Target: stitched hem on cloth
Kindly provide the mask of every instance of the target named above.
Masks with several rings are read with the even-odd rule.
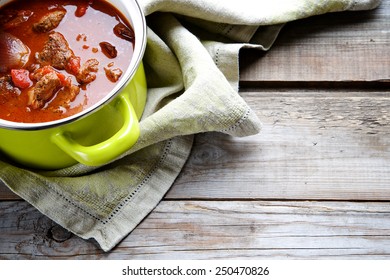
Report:
[[[162,153],[154,168],[128,197],[113,210],[110,216],[106,218],[98,217],[83,207],[74,202],[45,181],[45,179],[30,173],[26,173],[25,180],[32,180],[37,187],[34,194],[26,193],[11,189],[32,205],[43,214],[47,216],[55,222],[81,238],[88,239],[95,239],[104,251],[108,251],[132,231],[157,205],[172,185],[174,181],[181,171],[183,166],[188,158],[193,144],[193,135],[189,135],[167,140]],[[2,181],[7,185],[7,181],[12,181],[12,171],[3,175]]]
[[[131,232],[159,203],[165,194],[170,188],[182,169],[190,154],[192,148],[194,135],[188,135],[174,138],[167,141],[160,159],[156,165],[152,170],[129,196],[121,203],[117,207],[108,218],[96,225],[85,238],[92,238],[96,240],[104,251],[109,251]]]
[[[247,109],[241,118],[233,125],[226,129],[222,130],[219,131],[225,133],[232,131],[238,128],[241,124],[247,120],[252,110],[248,107]]]
[[[172,146],[172,139],[166,140],[166,144],[163,149],[163,152],[160,158],[156,164],[137,187],[117,206],[105,220],[100,220],[103,225],[107,224],[111,220],[117,215],[122,208],[132,201],[132,200],[142,187],[148,183],[157,170],[164,162],[171,150]]]

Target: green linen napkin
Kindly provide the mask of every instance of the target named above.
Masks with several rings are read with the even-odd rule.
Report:
[[[148,30],[148,41],[144,61],[148,85],[148,98],[144,114],[140,123],[141,135],[136,145],[112,163],[99,167],[90,167],[79,164],[65,169],[53,171],[35,171],[21,168],[0,160],[0,178],[10,189],[60,225],[84,239],[94,238],[104,251],[109,251],[134,229],[139,223],[159,202],[171,186],[181,170],[190,153],[195,133],[217,131],[240,137],[258,133],[261,126],[259,120],[238,93],[238,52],[243,47],[252,47],[264,50],[270,48],[283,24],[301,18],[335,11],[372,9],[379,5],[379,0],[331,0],[325,1],[303,0],[270,0],[266,1],[246,0],[235,1],[203,0],[138,0],[147,16]]]

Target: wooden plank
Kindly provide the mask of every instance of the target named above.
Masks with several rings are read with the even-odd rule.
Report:
[[[379,8],[372,11],[336,13],[313,17],[287,24],[282,31],[275,44],[268,53],[251,50],[244,50],[241,59],[241,84],[262,85],[258,82],[325,81],[389,81],[390,74],[390,1],[383,1]],[[262,59],[253,59],[257,54]]]
[[[331,200],[390,200],[390,119],[389,115],[390,99],[386,92],[310,91],[287,90],[284,92],[279,90],[271,91],[264,90],[264,92],[244,92],[243,96],[256,112],[263,123],[263,130],[259,135],[239,139],[217,133],[203,134],[197,137],[193,151],[184,169],[167,196],[172,199],[236,198],[271,199],[308,199]]]
[[[386,203],[305,202],[224,201],[164,201],[127,237],[110,253],[105,254],[88,241],[83,240],[63,230],[24,202],[4,202],[0,204],[0,259],[166,259],[213,259],[217,258],[236,259],[254,258],[271,259],[325,259],[390,259],[390,205]]]
[[[6,187],[1,181],[0,184],[0,201],[7,200],[19,200],[20,198]]]
[[[325,85],[320,82],[329,82],[333,85],[339,85],[341,81],[355,81],[347,85],[353,87],[361,87],[368,81],[379,81],[388,80],[390,76],[390,31],[390,2],[384,1],[378,10],[374,11],[330,14],[298,21],[290,24],[284,29],[274,48],[259,59],[259,52],[244,52],[242,56],[242,69],[241,80],[242,84],[262,87],[269,82],[285,84],[297,82],[302,89],[308,85]],[[254,165],[267,171],[266,177],[261,177],[264,172],[251,169],[253,173],[244,172],[245,176],[255,174],[249,177],[250,184],[267,180],[272,183],[274,175],[278,181],[282,172],[279,168],[276,175],[261,157],[259,150],[266,144],[263,140],[267,131],[266,125],[262,135],[236,142],[237,149],[236,154],[242,149],[241,145],[249,145],[255,148],[254,154],[258,155],[261,162]],[[374,186],[374,195],[360,197],[362,188],[366,189],[365,194],[370,188],[371,179],[365,183],[360,181],[361,186],[355,193],[352,186],[348,192],[335,197],[345,199],[352,193],[359,199],[375,199],[388,190],[384,185],[388,183],[386,175],[378,186]],[[316,139],[321,132],[309,131],[301,132],[294,127],[277,131],[268,137],[268,150],[272,142],[271,137],[280,137],[291,131],[302,133],[300,137]],[[187,168],[190,175],[183,175],[184,179],[180,183],[180,187],[186,182],[191,183],[191,179],[196,182],[209,181],[216,187],[217,182],[213,177],[213,173],[203,172],[211,177],[200,176],[196,179],[191,178],[200,170],[191,171]],[[375,160],[372,170],[377,171],[372,174],[379,175],[388,171],[380,162],[388,163],[386,158],[379,157]],[[0,182],[0,200],[16,200],[20,198],[11,192]],[[200,136],[198,143],[202,152],[204,152],[203,142],[213,143],[214,136]],[[245,165],[240,164],[243,158],[238,155],[238,166],[234,166],[230,163],[233,174],[243,171]],[[199,188],[199,184],[183,188],[196,190],[188,195],[198,197],[204,190]],[[356,116],[355,122],[365,118],[365,104],[360,104],[359,111],[362,115]],[[282,144],[286,151],[290,148],[296,150],[298,143]],[[264,99],[254,100],[256,94],[252,94],[251,105],[256,107],[257,102],[264,102]],[[297,181],[301,185],[303,179],[308,177],[298,175],[290,185]],[[184,193],[176,190],[170,194],[174,197],[183,197]],[[261,113],[265,109],[260,107],[258,112],[267,126],[267,121]],[[285,180],[291,180],[294,174],[285,174]],[[330,180],[326,180],[322,185],[333,184],[332,175]],[[238,183],[237,179],[248,181],[247,177],[243,178],[239,176],[232,182]],[[288,139],[295,142],[297,134],[292,134]],[[277,106],[281,111],[290,109],[288,105],[283,107]],[[297,170],[281,166],[288,172],[292,172]],[[387,150],[387,143],[382,143],[380,147]],[[331,144],[333,140],[326,139],[325,143]],[[281,144],[272,150],[276,151],[281,148]],[[362,152],[363,146],[354,151]],[[311,165],[313,158],[305,163]],[[320,166],[330,169],[325,163]],[[314,185],[308,188],[315,192]],[[327,172],[333,174],[334,167]],[[382,199],[390,198],[387,193]],[[340,184],[333,185],[332,191]],[[378,134],[378,139],[386,135]],[[370,165],[370,160],[362,163]],[[366,140],[374,137],[364,136]],[[294,119],[294,114],[290,114],[290,118]],[[250,197],[254,194],[250,188]],[[219,153],[217,148],[216,151],[208,153]],[[299,114],[295,113],[295,117],[299,118]],[[343,140],[339,139],[339,143],[343,144]],[[286,163],[290,159],[286,159],[282,162]],[[352,159],[344,164],[352,163]],[[326,193],[325,198],[331,198]],[[221,144],[217,142],[215,148]],[[212,167],[213,172],[218,171]],[[340,177],[344,175],[339,171]],[[289,98],[294,99],[293,94]],[[270,106],[276,105],[270,102]],[[226,180],[219,182],[224,184]],[[389,127],[385,126],[382,131]],[[258,191],[253,195],[257,196]],[[371,170],[366,170],[366,174]]]
[[[243,138],[234,138],[218,133],[199,134],[189,160],[167,196],[171,199],[226,199],[303,199],[336,200],[390,200],[390,98],[387,92],[335,91],[310,91],[289,90],[283,91],[278,89],[259,92],[242,92],[243,96],[256,112],[263,123],[263,130],[259,135]],[[16,199],[14,195],[2,191],[1,199]]]

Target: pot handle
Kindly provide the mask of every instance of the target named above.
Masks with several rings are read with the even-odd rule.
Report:
[[[105,164],[115,159],[133,146],[138,139],[140,132],[139,125],[136,113],[133,107],[128,94],[122,93],[116,99],[117,105],[123,116],[124,122],[120,130],[110,138],[100,143],[90,146],[84,146],[78,143],[72,138],[71,134],[65,131],[59,132],[52,136],[52,141],[61,149],[66,153],[77,161],[85,165],[96,166]]]

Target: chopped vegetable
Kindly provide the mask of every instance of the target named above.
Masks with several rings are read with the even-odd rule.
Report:
[[[80,70],[81,65],[80,61],[80,57],[76,56],[72,56],[69,60],[66,69],[72,74],[76,75]]]
[[[33,84],[31,80],[30,79],[29,74],[30,74],[28,70],[24,69],[12,69],[11,72],[12,81],[16,87],[21,88],[19,89],[24,89],[29,87]]]

